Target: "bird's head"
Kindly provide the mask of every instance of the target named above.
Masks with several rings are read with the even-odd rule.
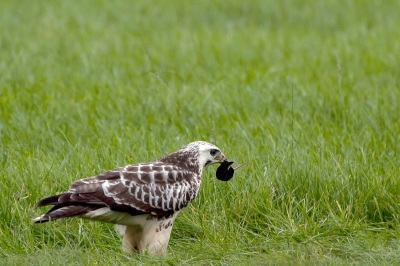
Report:
[[[191,143],[184,147],[184,149],[192,150],[196,150],[197,151],[198,161],[200,168],[204,168],[210,165],[218,163],[221,163],[227,160],[225,156],[218,147],[210,143],[202,141],[197,141]]]

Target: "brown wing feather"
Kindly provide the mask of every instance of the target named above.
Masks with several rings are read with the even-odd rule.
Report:
[[[55,205],[52,209],[35,222],[44,222],[50,219],[56,219],[81,215],[90,211],[106,206],[115,211],[127,212],[133,215],[137,215],[145,213],[151,213],[155,215],[162,215],[177,211],[185,207],[196,197],[200,184],[198,180],[198,173],[194,173],[173,165],[160,162],[153,162],[153,163],[133,165],[114,169],[94,177],[79,180],[71,184],[68,192],[53,196],[43,199],[36,204],[37,207],[49,205]]]
[[[118,168],[94,177],[80,180],[73,183],[70,187],[69,192],[74,194],[85,195],[89,194],[91,198],[103,202],[112,210],[119,210],[123,207],[125,211],[129,207],[142,212],[150,212],[156,214],[160,214],[167,211],[176,211],[185,207],[195,198],[200,184],[198,183],[196,173],[183,170],[176,166],[159,162],[152,162],[154,163],[134,165]]]

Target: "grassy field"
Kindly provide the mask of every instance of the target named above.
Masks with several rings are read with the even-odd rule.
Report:
[[[400,83],[400,1],[238,1],[20,1],[2,0],[0,6],[0,265],[148,265],[269,265],[273,264],[386,265],[400,264]],[[166,258],[144,256],[128,257],[121,252],[119,238],[111,225],[72,219],[32,226],[31,219],[44,211],[33,208],[38,199],[66,190],[72,181],[95,175],[118,166],[152,160],[175,150],[196,139],[214,142],[233,161],[246,164],[229,183],[215,179],[216,166],[206,169],[200,195],[176,220]]]

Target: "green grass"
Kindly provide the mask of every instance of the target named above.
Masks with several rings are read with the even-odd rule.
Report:
[[[0,2],[0,265],[111,265],[137,264],[192,265],[322,264],[335,265],[400,264],[400,89],[400,30],[399,1],[101,1],[17,1],[5,0]],[[151,160],[180,148],[193,140],[205,140],[217,144],[230,159],[246,165],[226,184],[215,179],[215,167],[207,168],[199,197],[176,219],[166,259],[144,256],[128,257],[121,252],[119,239],[111,225],[72,219],[32,226],[30,220],[45,211],[33,208],[38,199],[66,190],[72,181],[95,175],[118,166]]]

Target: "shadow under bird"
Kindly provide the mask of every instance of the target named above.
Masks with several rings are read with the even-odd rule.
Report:
[[[135,164],[117,168],[93,177],[78,180],[72,183],[68,191],[63,193],[42,199],[37,203],[35,207],[53,206],[48,212],[34,219],[33,223],[42,223],[63,218],[74,217],[116,224],[116,229],[123,238],[122,242],[123,250],[128,253],[146,252],[150,254],[165,255],[174,221],[179,212],[193,201],[197,195],[202,181],[202,173],[204,168],[215,163],[221,164],[216,173],[218,179],[226,181],[232,178],[235,169],[230,166],[234,162],[229,162],[219,148],[212,144],[202,141],[195,141],[177,151],[151,162]]]

